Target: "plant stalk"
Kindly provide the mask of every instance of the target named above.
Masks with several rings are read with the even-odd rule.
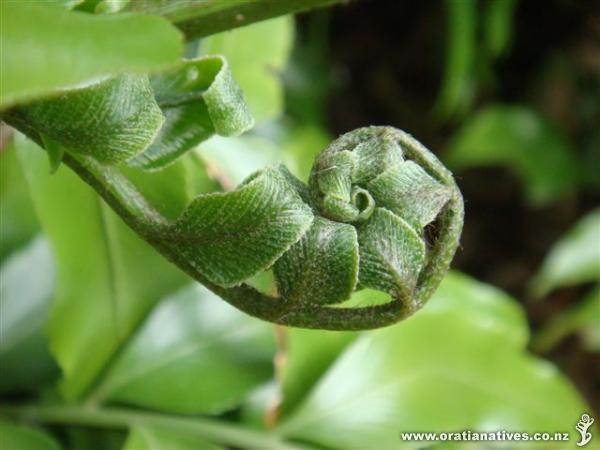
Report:
[[[175,0],[167,2],[158,0],[137,0],[128,4],[125,10],[160,15],[170,21],[183,32],[187,40],[204,37],[224,31],[244,26],[260,21],[344,2],[348,2],[349,0],[231,0],[225,2],[214,2],[179,0]]]
[[[23,405],[8,405],[0,406],[0,414],[23,422],[118,429],[128,429],[138,426],[142,426],[150,428],[165,428],[176,431],[197,436],[221,445],[260,450],[307,450],[306,447],[284,441],[278,436],[261,431],[244,428],[210,418],[196,417],[170,416],[158,413],[144,412],[122,408],[90,408],[74,405],[52,405],[27,404]]]

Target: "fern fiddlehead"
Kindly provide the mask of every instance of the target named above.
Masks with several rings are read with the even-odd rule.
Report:
[[[283,166],[269,167],[252,175],[233,191],[200,195],[192,201],[175,221],[161,216],[112,163],[125,161],[152,169],[169,161],[214,132],[228,135],[244,131],[250,122],[240,106],[240,92],[225,72],[224,61],[213,58],[184,64],[178,71],[136,84],[137,88],[119,92],[120,82],[132,83],[131,79],[117,78],[53,99],[7,112],[5,119],[47,148],[64,148],[63,160],[96,190],[135,231],[175,264],[239,309],[264,320],[292,326],[338,330],[374,328],[394,323],[414,313],[428,300],[446,272],[459,242],[463,216],[462,198],[450,172],[425,147],[409,135],[392,127],[371,127],[355,130],[338,138],[316,158],[307,187]],[[390,302],[374,306],[352,308],[343,306],[355,291],[366,287],[386,292],[391,298]],[[272,266],[279,291],[277,298],[260,293],[243,282]],[[77,111],[79,121],[68,130],[50,126],[48,116],[59,110],[63,119]],[[104,128],[116,114],[121,128]],[[130,107],[129,116],[118,105],[110,109],[112,100]],[[143,123],[149,124],[144,133],[136,132]]]

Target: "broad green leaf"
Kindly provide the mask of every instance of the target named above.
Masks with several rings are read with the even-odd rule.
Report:
[[[236,406],[252,389],[265,382],[272,376],[272,357],[275,350],[272,329],[265,323],[251,318],[239,312],[199,285],[192,285],[165,299],[127,345],[109,370],[93,398],[97,401],[110,400],[179,413],[219,413]]]
[[[286,333],[285,358],[281,373],[282,393],[282,409],[283,415],[291,412],[336,359],[346,346],[360,334],[353,332],[339,332],[316,330],[308,330],[293,328],[287,328]]]
[[[222,286],[234,286],[268,268],[293,244],[299,240],[309,227],[313,218],[312,212],[277,168],[268,168],[251,176],[241,187],[231,192],[200,195],[189,205],[173,226],[166,230],[162,239],[212,282]]]
[[[529,339],[529,328],[525,313],[519,304],[510,296],[496,287],[476,281],[468,276],[457,272],[450,272],[440,286],[435,296],[432,305],[428,304],[427,311],[444,313],[450,311],[462,314],[471,322],[475,323],[491,332],[495,333],[514,348],[525,348]]]
[[[504,165],[514,170],[522,180],[528,199],[535,205],[546,204],[576,188],[579,181],[579,169],[572,145],[563,133],[534,111],[525,107],[505,105],[493,105],[482,109],[467,120],[451,141],[448,152],[445,159],[451,169],[459,171],[472,167]]]
[[[0,261],[2,261],[14,251],[24,246],[39,230],[39,226],[24,177],[18,162],[16,150],[10,143],[0,154],[0,200],[1,204],[0,225]],[[2,132],[6,132],[3,126]]]
[[[85,392],[106,363],[143,317],[162,296],[182,283],[186,278],[153,249],[138,238],[98,196],[95,192],[63,166],[52,177],[48,173],[48,165],[44,153],[32,142],[19,135],[16,144],[42,227],[50,242],[57,264],[57,284],[48,327],[51,350],[63,371],[62,393],[68,398],[77,398]]]
[[[121,162],[131,158],[143,151],[154,139],[164,121],[161,110],[156,102],[147,76],[121,75],[113,78],[109,78],[83,88],[66,91],[59,97],[39,101],[17,109],[16,114],[39,133],[43,140],[46,135],[54,145],[48,145],[44,142],[46,148],[64,147],[68,151],[93,157],[103,163],[111,164]]]
[[[571,286],[587,282],[600,281],[600,209],[596,209],[578,221],[576,225],[567,232],[552,248],[544,260],[540,269],[531,282],[531,288],[536,296],[540,297],[557,288],[567,286]]]
[[[53,93],[58,89],[71,88],[81,83],[87,83],[99,77],[127,72],[139,74],[163,69],[178,62],[182,54],[181,34],[162,18],[146,15],[128,15],[98,16],[72,11],[67,11],[49,2],[3,1],[1,5],[0,38],[3,44],[0,65],[0,75],[2,82],[0,89],[0,109]]]
[[[60,450],[60,446],[51,438],[47,434],[29,427],[18,426],[8,422],[0,421],[0,447],[4,450]]]
[[[247,108],[243,94],[230,72],[227,61],[219,55],[184,61],[177,69],[151,77],[151,82],[156,99],[166,117],[166,121],[152,145],[130,163],[150,169],[163,166],[216,133],[222,136],[233,136],[241,134],[251,128],[254,121]]]
[[[577,305],[573,306],[565,311],[552,317],[533,337],[532,346],[536,351],[542,352],[546,352],[550,350],[564,338],[573,333],[577,333],[581,336],[585,346],[591,351],[600,352],[600,287],[596,286],[591,292],[582,299]]]
[[[360,268],[359,279],[361,286],[368,287],[390,293],[391,295],[410,300],[411,294],[417,284],[417,278],[425,260],[425,245],[422,239],[407,222],[384,208],[376,208],[370,220],[359,229],[358,237],[360,248]]]
[[[477,43],[476,39],[477,21],[477,2],[473,0],[464,0],[458,1],[446,0],[447,28],[447,41],[446,59],[442,83],[435,108],[437,115],[443,119],[448,119],[465,114],[471,105],[475,92],[475,76]]]
[[[281,257],[275,264],[274,269],[280,296],[284,299],[297,302],[302,301],[324,304],[337,303],[349,299],[356,286],[358,279],[358,266],[359,260],[357,234],[355,228],[348,224],[344,224],[317,217],[308,232]]]
[[[2,369],[2,377],[0,377],[0,391],[9,391],[36,388],[59,373],[49,353],[43,330],[47,319],[47,314],[53,294],[55,268],[50,250],[46,241],[38,237],[22,250],[14,254],[4,262],[0,269],[0,340],[0,365]]]
[[[273,118],[281,114],[283,109],[283,89],[281,79],[281,75],[287,63],[293,42],[294,32],[294,24],[292,16],[285,16],[208,37],[201,42],[201,51],[205,54],[220,54],[226,57],[230,65],[233,75],[240,85],[245,95],[252,113],[258,122]]]
[[[157,428],[153,428],[138,426],[131,431],[123,449],[124,450],[198,450],[218,450],[223,448],[204,441],[195,436],[182,433],[166,429]]]
[[[449,275],[423,311],[403,324],[363,334],[348,347],[319,381],[299,406],[279,428],[280,434],[330,448],[349,450],[367,448],[400,449],[399,433],[407,431],[474,430],[564,430],[576,435],[572,426],[587,408],[571,384],[551,365],[525,353],[526,322],[518,305],[501,292],[463,276]]]

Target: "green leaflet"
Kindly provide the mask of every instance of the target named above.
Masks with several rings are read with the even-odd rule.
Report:
[[[424,264],[426,251],[425,244],[423,240],[407,222],[384,208],[377,208],[369,222],[360,228],[359,233],[360,256],[361,260],[360,273],[360,285],[391,293],[392,296],[410,299],[417,283],[417,278]]]
[[[258,123],[282,115],[284,103],[283,84],[280,79],[287,63],[294,41],[294,19],[290,16],[283,16],[278,18],[257,23],[250,26],[228,31],[207,37],[201,41],[200,50],[206,54],[219,54],[227,58],[233,74],[243,90],[252,113]]]
[[[216,133],[222,136],[234,136],[242,133],[252,127],[254,123],[245,102],[243,94],[230,73],[226,60],[218,55],[184,62],[181,66],[171,72],[150,77],[156,99],[166,117],[166,121],[152,145],[130,163],[149,169],[161,167]]]
[[[44,143],[51,159],[51,165],[55,170],[64,150],[74,154],[90,156],[105,164],[115,164],[128,161],[130,165],[151,169],[161,168],[215,133],[224,136],[233,136],[248,130],[253,124],[241,90],[232,77],[224,58],[215,56],[185,61],[170,71],[152,76],[122,75],[62,92],[60,96],[13,109],[6,114],[25,124],[37,134]]]
[[[51,2],[29,1],[2,1],[1,5],[0,24],[0,39],[2,46],[0,65],[0,111],[21,102],[33,100],[55,94],[57,89],[73,88],[81,83],[89,83],[102,77],[126,73],[142,74],[151,71],[162,70],[177,63],[182,55],[182,43],[181,34],[165,20],[155,16],[134,14],[114,16],[97,16],[74,11],[65,11],[62,7]]]
[[[269,168],[252,176],[239,188],[232,192],[201,195],[192,202],[175,223],[163,232],[163,240],[187,260],[210,281],[221,286],[235,286],[254,275],[268,268],[293,244],[299,240],[311,224],[313,217],[311,210],[302,200],[288,181],[277,169]]]
[[[68,91],[53,99],[40,101],[18,109],[19,114],[27,123],[31,124],[42,137],[48,136],[52,141],[61,145],[68,151],[79,154],[91,156],[103,163],[112,164],[127,160],[138,153],[150,144],[161,127],[164,120],[162,113],[155,100],[147,76],[121,75],[78,89]],[[54,149],[58,144],[49,147]]]
[[[301,240],[297,243],[277,261],[274,268],[280,294],[288,300],[316,303],[335,303],[343,301],[350,297],[356,286],[358,278],[358,244],[356,231],[351,225],[339,223],[316,217],[310,229]]]
[[[451,189],[441,184],[429,175],[419,166],[410,160],[398,165],[394,166],[386,170],[368,183],[368,189],[377,204],[406,219],[416,230],[424,227],[435,219],[443,206],[447,203],[451,195]]]

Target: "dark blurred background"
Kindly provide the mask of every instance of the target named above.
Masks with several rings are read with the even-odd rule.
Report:
[[[453,169],[466,201],[466,220],[461,247],[453,267],[508,292],[524,305],[534,335],[554,317],[574,307],[592,287],[592,282],[557,287],[543,295],[533,295],[532,281],[553,245],[583,217],[600,204],[600,3],[591,1],[478,1],[414,2],[391,0],[354,0],[345,5],[299,16],[297,42],[287,80],[287,109],[292,118],[317,123],[336,135],[367,125],[392,125],[412,133]],[[553,345],[532,349],[557,363],[599,413],[600,409],[600,359],[596,348],[592,348],[573,332]],[[600,310],[592,310],[592,327],[600,328]],[[600,253],[600,228],[593,243]]]

